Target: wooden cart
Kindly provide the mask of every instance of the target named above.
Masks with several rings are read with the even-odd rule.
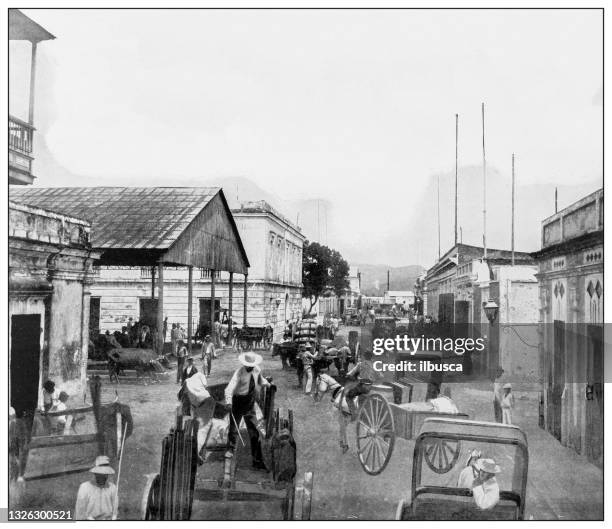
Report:
[[[177,415],[177,424],[163,440],[160,472],[148,476],[141,507],[141,518],[145,520],[186,520],[227,519],[228,515],[236,516],[237,510],[249,504],[249,512],[244,515],[256,520],[258,508],[251,503],[259,504],[260,508],[270,514],[270,519],[277,517],[284,520],[310,520],[313,479],[313,472],[306,472],[302,484],[296,484],[295,475],[279,477],[274,461],[274,450],[273,441],[277,432],[287,430],[293,435],[293,410],[274,410],[274,388],[264,388],[260,402],[264,415],[265,433],[260,433],[260,441],[266,466],[273,469],[269,472],[255,471],[250,468],[250,457],[248,446],[238,445],[231,461],[229,487],[223,487],[227,445],[206,448],[207,456],[203,464],[198,467],[197,436],[199,422],[193,418]],[[209,391],[218,404],[211,416],[222,416],[221,400],[226,384],[209,387]]]
[[[410,402],[399,404],[393,402],[391,388],[384,386],[373,386],[372,391],[361,400],[357,413],[356,430],[356,438],[358,457],[361,465],[365,472],[371,475],[380,474],[386,467],[392,454],[396,438],[408,440],[415,438],[425,419],[431,417],[444,418],[469,419],[469,415],[462,413],[448,413],[437,411],[430,402]],[[456,464],[460,451],[460,442],[432,439],[424,454],[427,465],[436,473],[446,473]]]

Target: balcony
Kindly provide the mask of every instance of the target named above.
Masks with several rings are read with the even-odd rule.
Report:
[[[34,127],[28,123],[10,115],[9,117],[9,129],[8,133],[9,141],[9,184],[26,185],[33,183],[34,177],[31,172],[32,156],[32,148]]]

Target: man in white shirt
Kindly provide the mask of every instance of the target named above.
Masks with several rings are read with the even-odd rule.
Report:
[[[474,481],[478,475],[478,471],[474,466],[475,462],[483,456],[479,450],[472,450],[469,455],[467,460],[466,465],[459,475],[457,485],[458,488],[465,488],[472,489]]]
[[[116,474],[114,470],[110,465],[110,461],[108,456],[102,455],[96,458],[95,465],[90,471],[94,476],[93,480],[82,483],[79,488],[77,498],[75,510],[75,520],[117,520],[118,505],[117,490],[116,485],[108,480],[110,475]]]
[[[493,459],[478,459],[473,466],[478,471],[478,475],[474,480],[472,487],[472,492],[476,505],[482,510],[487,510],[493,508],[499,501],[499,486],[496,480],[495,475],[502,471]]]
[[[234,452],[239,433],[238,429],[241,419],[244,419],[249,434],[253,467],[257,469],[266,469],[263,462],[259,438],[255,408],[256,401],[263,386],[270,386],[269,382],[262,376],[261,370],[258,366],[263,360],[260,355],[250,352],[246,352],[239,355],[239,360],[242,365],[235,371],[226,388],[225,392],[226,406],[231,415],[228,437],[229,451]]]

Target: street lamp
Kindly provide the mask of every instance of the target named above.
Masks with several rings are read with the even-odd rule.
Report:
[[[487,318],[492,325],[497,316],[499,308],[498,304],[492,299],[489,299],[483,306],[484,311]]]

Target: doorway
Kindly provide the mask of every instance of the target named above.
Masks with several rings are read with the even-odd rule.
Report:
[[[90,297],[90,310],[89,327],[89,331],[90,339],[96,340],[100,333],[100,297]]]
[[[210,324],[211,318],[211,298],[199,298],[199,328],[203,336],[207,334],[211,334]],[[219,320],[220,308],[220,299],[214,299],[214,309],[215,321]]]
[[[139,301],[139,322],[148,326],[152,329],[157,329],[157,320],[158,298],[140,298]]]
[[[30,411],[32,415],[38,404],[38,393],[40,373],[40,350],[41,314],[28,314],[26,315],[12,315],[11,320],[10,380],[10,393],[11,405],[15,410],[17,417],[22,417]]]

